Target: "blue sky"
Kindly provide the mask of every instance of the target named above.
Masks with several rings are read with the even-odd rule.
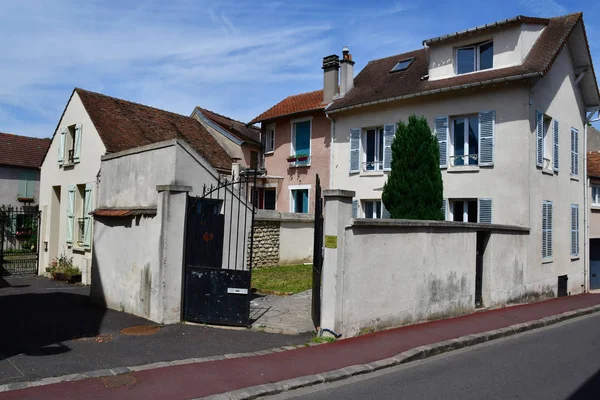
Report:
[[[546,17],[583,11],[594,60],[600,60],[600,48],[595,40],[600,30],[593,17],[599,13],[600,5],[593,1],[540,0],[382,1],[262,0],[248,1],[149,0],[145,1],[115,0],[3,0],[0,9],[0,131],[39,137],[51,136],[74,86],[188,115],[198,105],[243,121],[248,121],[288,95],[319,89],[322,85],[322,56],[340,53],[344,45],[349,46],[359,72],[369,60],[420,48],[422,40],[521,14]]]

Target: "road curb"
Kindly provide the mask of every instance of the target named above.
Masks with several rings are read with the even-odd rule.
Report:
[[[475,334],[468,335],[433,344],[417,347],[388,358],[365,364],[355,365],[319,374],[300,377],[273,383],[260,385],[205,397],[202,399],[218,400],[248,400],[255,399],[261,396],[273,395],[305,387],[342,380],[355,376],[434,356],[443,353],[468,347],[494,340],[541,328],[559,323],[563,321],[594,313],[600,311],[600,305],[570,311],[533,321],[512,325],[507,327]]]

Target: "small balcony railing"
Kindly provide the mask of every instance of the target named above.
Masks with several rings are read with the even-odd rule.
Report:
[[[78,218],[77,223],[78,221],[78,240],[79,244],[83,244],[85,240],[85,218]]]
[[[478,165],[478,154],[471,154],[467,155],[451,156],[449,157],[450,161],[450,165],[451,167],[455,167],[470,166],[468,165],[474,166]]]
[[[68,162],[70,163],[74,163],[74,151],[73,149],[68,151]]]
[[[368,161],[362,163],[362,171],[367,172],[375,171],[379,171],[383,170],[383,162],[379,161]]]

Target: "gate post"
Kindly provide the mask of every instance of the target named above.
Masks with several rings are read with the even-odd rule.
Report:
[[[152,305],[150,312],[157,314],[149,316],[151,320],[166,324],[180,322],[182,318],[183,280],[186,217],[188,192],[192,191],[192,186],[168,185],[158,185],[156,188],[158,192],[157,215],[160,221],[160,225],[158,281],[153,283],[156,294],[152,296],[151,303],[155,301],[156,306]]]
[[[342,318],[343,284],[343,276],[345,264],[344,250],[345,234],[345,228],[351,224],[352,218],[352,200],[355,195],[354,191],[330,189],[323,191],[324,205],[324,227],[323,231],[325,236],[324,245],[323,271],[322,282],[321,328],[331,330],[339,334],[343,324]]]

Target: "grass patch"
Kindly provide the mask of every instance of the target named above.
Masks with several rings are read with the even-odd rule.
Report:
[[[312,288],[312,265],[295,265],[293,266],[283,266],[264,268],[260,268],[252,270],[252,287],[259,290],[294,293],[298,293]]]
[[[336,342],[336,339],[332,337],[320,337],[316,336],[312,338],[312,342],[317,343],[332,343]]]

